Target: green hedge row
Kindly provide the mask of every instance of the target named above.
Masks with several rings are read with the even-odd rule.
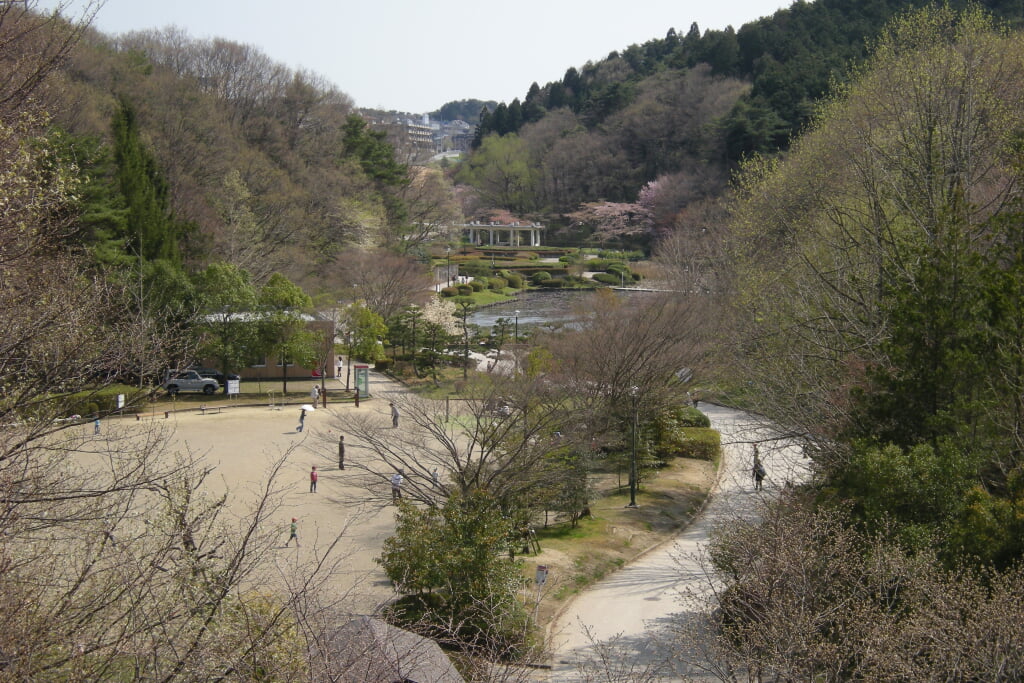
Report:
[[[721,448],[720,432],[709,428],[695,427],[686,427],[682,430],[684,435],[679,455],[683,457],[714,461],[720,456]]]

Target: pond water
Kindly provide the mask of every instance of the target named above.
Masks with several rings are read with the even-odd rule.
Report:
[[[595,296],[595,292],[590,290],[541,290],[528,292],[518,299],[494,305],[471,314],[468,318],[468,322],[486,328],[492,328],[498,318],[506,318],[510,321],[515,321],[517,309],[519,329],[545,325],[571,325],[576,320],[578,311],[586,311],[588,301]],[[615,291],[617,296],[642,296],[650,294],[643,292]]]

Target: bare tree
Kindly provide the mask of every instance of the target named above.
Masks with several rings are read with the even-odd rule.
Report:
[[[830,680],[926,681],[1017,680],[1024,670],[1024,657],[1015,645],[1024,634],[1021,624],[1024,575],[1017,569],[1003,575],[947,570],[928,551],[901,549],[885,531],[867,535],[853,528],[842,509],[815,509],[807,497],[799,493],[763,507],[761,521],[733,519],[721,526],[705,559],[706,585],[687,596],[687,605],[702,617],[677,622],[676,660],[691,672],[723,681]]]
[[[339,291],[351,291],[365,302],[366,306],[387,321],[409,304],[424,305],[431,295],[430,289],[431,279],[426,267],[411,257],[398,255],[378,248],[378,250],[352,250],[341,255],[332,271],[327,277]]]
[[[664,404],[679,403],[678,381],[693,374],[703,359],[714,328],[708,325],[714,299],[697,294],[683,296],[656,294],[632,296],[627,300],[616,298],[613,293],[601,291],[596,302],[582,317],[581,327],[540,338],[538,342],[553,354],[551,378],[577,401],[593,419],[632,412],[634,401],[638,400],[642,411],[654,410]]]
[[[78,19],[66,20],[61,14],[76,4],[65,0],[59,1],[48,15],[39,14],[36,0],[29,0],[22,2],[0,2],[0,105],[0,119],[7,120],[11,114],[23,110],[32,96],[44,83],[49,75],[62,65],[103,4],[102,0],[90,0],[80,6]]]
[[[440,504],[452,493],[466,494],[482,488],[504,504],[518,509],[529,505],[560,471],[560,466],[549,454],[570,446],[577,431],[572,426],[579,414],[571,410],[564,395],[538,379],[483,377],[469,383],[458,401],[436,401],[409,395],[396,395],[391,398],[400,413],[400,430],[382,423],[381,417],[363,412],[343,414],[336,419],[336,427],[363,451],[364,455],[347,458],[345,466],[362,472],[359,481],[381,505],[391,501],[389,481],[396,471],[404,472],[403,496],[430,505]],[[324,455],[334,461],[336,444],[324,442]]]
[[[399,231],[382,235],[383,243],[387,246],[407,254],[421,247],[427,242],[446,232],[451,224],[462,220],[462,215],[451,183],[442,172],[436,169],[412,166],[409,170],[409,181],[401,186],[398,195],[403,202],[408,212],[404,227]]]

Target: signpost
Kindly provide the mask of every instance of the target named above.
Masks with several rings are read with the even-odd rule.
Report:
[[[537,588],[537,592],[535,604],[534,622],[538,620],[541,591],[546,582],[548,574],[548,567],[545,565],[538,565],[536,569],[535,578],[535,584]]]

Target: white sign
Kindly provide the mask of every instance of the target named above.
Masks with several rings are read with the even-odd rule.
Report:
[[[227,387],[228,395],[236,395],[240,394],[240,379],[227,379]]]
[[[125,394],[117,394],[116,401],[117,409],[123,409],[125,406]]]
[[[536,571],[535,580],[536,586],[543,586],[546,582],[548,574],[548,568],[544,565],[538,565]]]

